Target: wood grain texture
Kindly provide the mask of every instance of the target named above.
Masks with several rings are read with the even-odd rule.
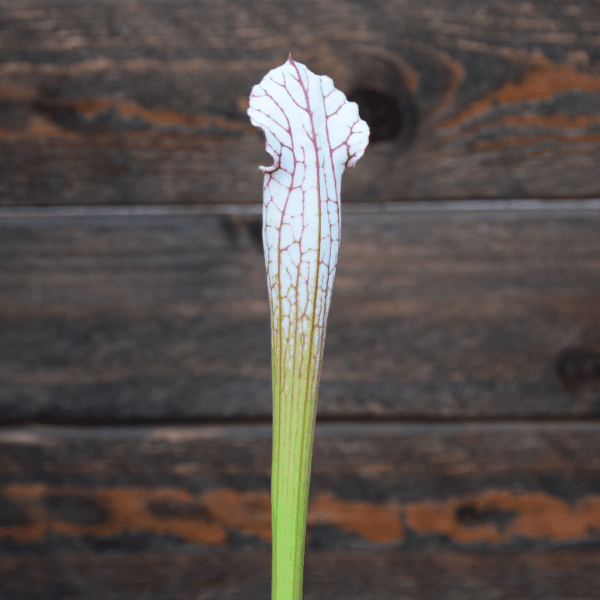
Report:
[[[282,64],[289,52],[315,72],[332,76],[338,87],[350,95],[364,89],[386,95],[374,104],[361,99],[376,139],[357,168],[345,175],[344,198],[365,201],[422,198],[461,198],[582,197],[599,195],[600,10],[587,0],[543,1],[385,0],[327,2],[316,0],[291,5],[283,0],[266,0],[246,5],[230,0],[161,2],[48,0],[0,2],[0,204],[7,205],[254,202],[262,195],[258,164],[268,164],[259,131],[252,128],[245,113],[250,89],[270,69]],[[393,137],[394,120],[399,121],[399,133]]]
[[[406,600],[509,600],[540,597],[549,600],[594,600],[597,596],[597,569],[600,553],[597,549],[564,548],[559,550],[533,550],[504,552],[486,551],[463,552],[452,550],[384,551],[376,553],[355,551],[307,552],[305,562],[304,597],[308,600],[323,600],[342,597],[351,600],[375,600],[399,598]],[[0,557],[1,600],[52,600],[61,595],[77,600],[186,600],[190,598],[234,600],[263,600],[270,595],[270,553],[256,551],[199,554],[173,551],[168,553],[132,555],[116,555],[109,552],[97,553],[64,552],[50,556],[19,555],[12,557]]]
[[[509,548],[525,543],[557,544],[597,542],[600,519],[600,461],[598,423],[504,423],[490,424],[324,424],[317,425],[308,523],[311,548],[406,548],[431,544]],[[0,434],[2,525],[0,534],[7,545],[18,542],[24,548],[44,547],[48,536],[65,536],[86,545],[88,536],[99,539],[126,537],[137,531],[146,532],[151,543],[189,543],[236,549],[236,542],[229,534],[236,531],[251,546],[265,549],[270,541],[269,485],[271,462],[271,427],[266,425],[225,426],[74,428],[47,426],[5,429]]]
[[[310,498],[306,574],[306,597],[330,597],[333,591],[345,597],[472,598],[593,598],[597,588],[600,509],[600,455],[598,423],[530,424],[505,423],[462,425],[317,425]],[[59,590],[76,598],[187,598],[193,593],[211,597],[266,597],[269,587],[269,484],[272,429],[265,425],[243,426],[91,428],[26,427],[0,430],[0,571],[3,583],[0,597],[49,598]]]
[[[465,221],[464,213],[445,220],[403,220],[392,217],[344,216],[343,238],[325,350],[319,408],[319,417],[464,418],[598,416],[600,408],[599,356],[600,346],[600,220],[596,214],[569,214],[560,218]],[[0,230],[0,331],[0,413],[3,420],[271,418],[269,323],[264,264],[259,242],[260,223],[253,217],[198,218],[56,221],[9,221]]]

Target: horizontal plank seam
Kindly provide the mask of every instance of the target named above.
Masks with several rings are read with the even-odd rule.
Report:
[[[7,433],[9,437],[16,431],[48,431],[57,430],[98,431],[108,429],[120,430],[131,429],[192,428],[197,429],[213,427],[222,427],[226,428],[245,427],[271,428],[271,419],[263,418],[216,418],[199,420],[185,419],[156,420],[148,419],[64,419],[4,422],[0,423],[0,444]],[[570,426],[588,425],[595,427],[600,425],[600,416],[573,416],[565,417],[552,415],[511,418],[506,416],[490,417],[450,417],[446,418],[428,417],[403,418],[336,416],[317,418],[317,427],[362,426],[367,427],[385,425],[391,426],[456,428],[462,426],[468,427],[479,426],[498,426],[503,427],[536,425],[545,426]]]
[[[344,202],[344,213],[351,215],[359,215],[363,218],[383,216],[400,218],[404,215],[433,214],[445,219],[447,214],[458,213],[481,214],[481,218],[488,218],[493,212],[510,216],[514,212],[514,218],[521,218],[526,215],[538,217],[561,215],[571,212],[600,212],[600,199],[592,198],[580,200],[543,200],[539,199],[521,200],[484,200],[476,199],[464,201],[441,200],[431,201],[399,201],[364,203]],[[64,206],[0,207],[0,219],[6,220],[23,219],[27,220],[50,219],[112,218],[192,216],[242,214],[257,215],[262,213],[262,205],[258,204],[212,204],[177,205],[164,205]]]

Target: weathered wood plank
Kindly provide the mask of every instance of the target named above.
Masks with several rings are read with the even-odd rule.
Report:
[[[600,522],[600,425],[596,423],[505,423],[489,424],[339,424],[317,425],[308,523],[311,548],[406,548],[431,544],[509,548],[523,543],[556,544],[597,542]],[[270,542],[269,488],[271,461],[271,428],[267,425],[96,429],[38,426],[0,430],[0,451],[2,514],[0,533],[4,549],[44,547],[50,538],[65,536],[83,550],[89,539],[124,538],[140,530],[148,535],[148,544],[187,543],[235,549],[239,539],[260,549]]]
[[[353,600],[376,600],[398,598],[405,600],[510,600],[542,597],[546,600],[593,600],[597,597],[599,550],[564,548],[556,550],[486,551],[426,550],[366,552],[356,551],[307,552],[305,563],[304,598],[311,600],[342,598]],[[53,600],[60,594],[75,600],[187,600],[191,598],[233,600],[263,600],[270,597],[270,553],[253,550],[247,552],[198,554],[174,551],[155,554],[129,554],[65,552],[51,556],[22,555],[9,557],[0,556],[0,576],[3,582],[0,598],[4,600]]]
[[[600,349],[600,216],[572,213],[560,219],[518,219],[501,221],[423,220],[346,216],[325,354],[319,409],[320,417],[464,418],[468,417],[593,416],[599,413],[598,353]],[[0,346],[0,413],[3,420],[269,418],[271,409],[268,307],[259,223],[252,217],[131,220],[109,225],[94,221],[12,221],[2,224],[0,234],[0,315],[2,342]]]
[[[339,87],[359,102],[373,130],[373,141],[358,169],[345,175],[345,199],[372,201],[393,199],[561,197],[598,196],[600,189],[599,161],[600,15],[594,3],[516,0],[468,2],[453,0],[342,2],[331,3],[315,0],[290,5],[282,0],[265,0],[241,6],[233,0],[125,1],[18,0],[0,2],[0,205],[195,202],[251,202],[260,198],[261,178],[256,166],[270,160],[264,152],[259,131],[251,127],[245,113],[250,88],[270,69],[282,63],[290,52],[317,73],[331,75]]]
[[[599,583],[597,569],[600,520],[600,423],[549,424],[395,425],[317,425],[310,497],[305,597],[343,597],[482,598],[548,597],[592,599]],[[3,598],[50,598],[58,589],[74,598],[185,598],[194,591],[209,597],[265,597],[269,588],[269,485],[272,430],[266,424],[253,426],[130,428],[75,428],[33,427],[0,430],[0,570]]]

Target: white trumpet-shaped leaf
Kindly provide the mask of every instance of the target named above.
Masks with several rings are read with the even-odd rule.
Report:
[[[326,326],[340,242],[340,201],[341,177],[346,166],[353,167],[367,148],[369,132],[367,124],[359,118],[358,107],[337,90],[329,77],[315,75],[305,66],[292,60],[291,55],[285,64],[271,71],[252,90],[248,113],[253,124],[265,132],[267,150],[275,160],[271,167],[259,167],[264,173],[263,238],[271,314],[274,415],[273,420],[272,517],[273,547],[273,598],[277,600],[296,600],[301,597],[305,530],[316,404]]]

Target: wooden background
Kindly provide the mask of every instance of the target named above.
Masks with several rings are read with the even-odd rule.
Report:
[[[594,600],[600,583],[600,216],[597,204],[560,202],[600,197],[600,8],[595,2],[389,1],[298,2],[0,0],[0,599],[259,599],[270,595],[270,366],[268,306],[257,206],[261,198],[260,164],[270,164],[260,131],[251,126],[245,112],[250,88],[289,54],[319,74],[326,74],[359,105],[373,132],[367,154],[344,177],[343,236],[323,366],[310,498],[305,598],[501,599]]]
[[[0,189],[2,205],[256,202],[261,189],[257,164],[271,160],[263,150],[262,133],[250,125],[246,112],[250,90],[270,69],[281,65],[290,53],[317,73],[330,75],[340,89],[366,105],[376,140],[345,181],[345,201],[458,198],[584,197],[597,195],[600,130],[600,13],[597,4],[588,0],[560,1],[379,0],[330,2],[317,0],[290,3],[283,0],[191,0],[165,1],[51,0],[45,1],[3,0],[0,48],[0,138],[2,142]]]

